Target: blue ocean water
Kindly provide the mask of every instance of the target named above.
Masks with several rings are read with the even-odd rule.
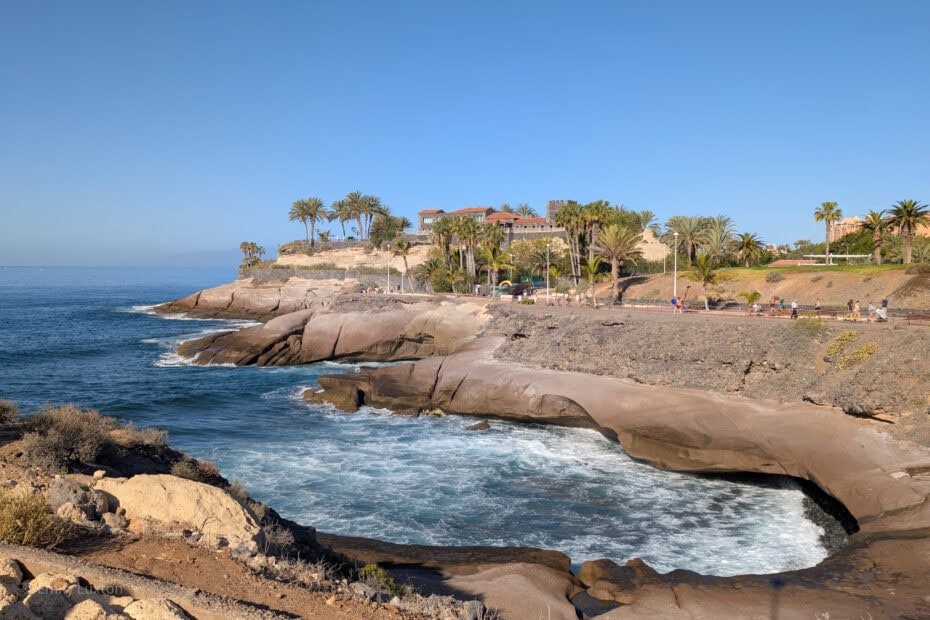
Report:
[[[803,494],[789,482],[768,487],[664,472],[631,460],[616,444],[591,431],[493,422],[490,433],[465,431],[475,420],[456,416],[408,418],[375,409],[349,415],[303,401],[299,394],[325,373],[345,370],[349,365],[328,363],[286,368],[243,368],[191,365],[173,353],[178,342],[218,330],[239,328],[249,322],[168,318],[152,315],[150,306],[234,279],[234,270],[173,269],[0,268],[0,397],[15,400],[25,412],[47,403],[76,403],[128,421],[167,429],[172,446],[217,463],[226,477],[244,482],[253,496],[267,502],[287,517],[325,531],[411,543],[525,545],[562,550],[576,562],[605,557],[620,562],[639,556],[661,571],[682,568],[718,575],[773,572],[812,566],[827,555],[819,540],[822,529],[804,518]]]

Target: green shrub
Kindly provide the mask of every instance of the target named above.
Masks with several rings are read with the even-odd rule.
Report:
[[[0,540],[12,544],[50,548],[60,543],[68,534],[69,526],[56,516],[52,514],[44,494],[34,493],[20,495],[7,490],[0,490]]]
[[[11,423],[17,419],[19,415],[18,405],[13,400],[0,400],[0,423],[5,424]]]
[[[389,591],[393,596],[404,597],[413,592],[409,586],[399,586],[393,578],[383,569],[374,564],[368,564],[358,571],[357,580],[380,591]]]
[[[55,408],[45,408],[27,421],[26,427],[28,431],[23,438],[26,457],[29,462],[47,469],[56,470],[67,469],[70,465],[80,463],[92,463],[96,461],[108,440],[108,434],[119,426],[114,418],[104,416],[93,410],[83,411],[75,405],[69,404]]]
[[[778,271],[769,271],[765,277],[765,281],[769,283],[773,283],[778,282],[784,280],[784,274]]]

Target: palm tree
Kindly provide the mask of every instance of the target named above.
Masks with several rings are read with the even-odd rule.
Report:
[[[590,261],[594,259],[593,241],[599,229],[608,222],[613,213],[609,205],[609,201],[599,200],[587,204],[582,207],[582,215],[585,225],[587,235],[586,242],[588,245],[588,260]]]
[[[346,219],[354,219],[358,226],[357,232],[360,238],[364,238],[363,214],[366,207],[365,200],[367,198],[358,191],[354,191],[349,193],[343,200]]]
[[[496,223],[486,223],[481,225],[480,230],[480,242],[483,247],[488,248],[492,247],[499,248],[505,239],[506,238],[506,234],[503,228]]]
[[[450,247],[452,238],[455,233],[455,219],[450,217],[438,218],[434,223],[432,228],[431,237],[432,242],[437,245],[441,252],[446,266],[450,267]]]
[[[717,266],[721,265],[730,255],[734,244],[734,240],[732,235],[727,229],[712,225],[706,231],[705,244],[705,250],[708,255]]]
[[[345,240],[346,238],[345,222],[353,218],[349,212],[348,203],[344,200],[338,200],[333,202],[327,215],[328,222],[331,222],[338,219],[340,223],[342,232],[342,239]]]
[[[600,267],[603,262],[601,256],[596,256],[591,260],[585,261],[582,265],[582,274],[584,278],[589,284],[589,289],[593,304],[596,309],[597,303],[594,288],[595,283],[603,279],[603,274],[600,273]]]
[[[698,255],[692,266],[691,270],[682,274],[689,280],[700,283],[702,287],[705,299],[705,310],[709,310],[709,303],[707,287],[715,283],[717,279],[718,275],[710,257],[703,253]]]
[[[409,279],[408,257],[411,252],[411,246],[410,242],[403,239],[398,239],[393,245],[390,250],[393,256],[401,256],[404,264],[404,275]]]
[[[652,229],[658,237],[658,225],[655,221],[657,216],[652,211],[648,210],[642,210],[634,213],[639,225],[641,232],[648,228]]]
[[[642,251],[637,247],[643,240],[641,233],[633,229],[617,224],[609,224],[600,230],[593,246],[596,253],[608,259],[611,263],[612,287],[612,299],[615,303],[618,299],[619,285],[619,268],[628,260],[634,260],[642,256]]]
[[[261,262],[261,256],[265,254],[265,249],[254,242],[245,242],[245,241],[240,244],[240,249],[244,255],[242,263],[244,267],[252,267]]]
[[[315,231],[315,224],[320,221],[326,218],[327,214],[323,201],[319,198],[315,197],[295,201],[292,205],[289,214],[289,221],[302,221],[305,226],[306,239],[312,247],[314,243]]]
[[[330,241],[331,234],[330,231],[322,231],[317,235],[319,240],[319,241],[324,242],[324,243]]]
[[[514,213],[514,209],[511,205],[507,203],[502,203],[499,208],[498,211],[502,213]]]
[[[751,262],[759,260],[765,254],[765,248],[762,241],[753,233],[741,233],[733,248],[738,261],[744,261],[745,267],[749,267]]]
[[[533,217],[538,217],[538,213],[527,203],[520,203],[515,211],[516,214],[522,217],[528,218]]]
[[[574,285],[578,287],[580,272],[581,244],[584,227],[584,219],[581,211],[581,207],[577,202],[571,201],[559,209],[555,217],[555,223],[566,230],[566,239],[568,244]]]
[[[667,221],[665,226],[667,230],[664,236],[663,242],[669,242],[674,232],[679,232],[679,242],[683,244],[685,249],[689,266],[696,255],[698,247],[706,241],[706,219],[694,216],[673,216]]]
[[[442,259],[438,257],[432,257],[414,267],[413,274],[414,281],[425,284],[426,283],[434,284],[439,282],[445,278],[448,271],[446,265]]]
[[[884,216],[885,211],[877,212],[873,210],[868,213],[862,225],[863,229],[872,233],[872,243],[874,260],[876,265],[882,265],[881,250],[885,234],[888,232],[888,223]]]
[[[481,235],[482,227],[474,217],[461,217],[459,223],[457,232],[460,242],[464,245],[466,256],[466,272],[470,278],[475,276],[476,271],[475,260],[475,249],[481,241]]]
[[[837,206],[838,202],[824,202],[815,210],[814,215],[815,222],[824,221],[826,226],[825,260],[826,264],[831,264],[830,255],[830,234],[834,222],[838,221],[842,216],[842,211]]]
[[[930,242],[925,242],[921,243],[921,237],[915,240],[912,250],[912,258],[915,262],[922,263],[930,263]]]
[[[911,263],[912,246],[913,238],[920,226],[930,224],[930,213],[928,213],[928,206],[911,199],[897,201],[888,211],[889,216],[888,225],[897,229],[903,241],[903,256],[905,265]]]
[[[383,205],[379,197],[368,195],[364,195],[361,199],[361,212],[363,228],[360,229],[363,238],[370,238],[371,222],[375,216],[390,216],[390,209],[385,205]]]
[[[499,270],[513,267],[506,259],[506,254],[498,247],[490,246],[482,248],[480,255],[482,264],[480,270],[488,272],[488,282],[489,286],[496,287],[499,279]]]
[[[745,299],[747,304],[748,309],[751,311],[752,306],[761,298],[761,292],[757,291],[751,292],[740,292],[737,296]]]

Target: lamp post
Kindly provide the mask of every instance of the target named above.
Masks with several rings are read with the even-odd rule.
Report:
[[[547,243],[546,248],[546,256],[547,260],[546,267],[546,305],[549,306],[549,264],[550,258],[549,254],[550,250],[550,244]]]
[[[390,245],[389,243],[387,254],[387,293],[389,294],[391,290],[390,287],[390,260],[391,258]]]
[[[677,245],[679,233],[676,230],[674,233],[674,257],[673,280],[673,296],[677,301]]]

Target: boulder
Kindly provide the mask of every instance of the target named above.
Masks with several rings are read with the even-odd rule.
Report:
[[[64,504],[70,504],[84,515],[84,519],[96,520],[104,513],[109,511],[108,501],[105,496],[70,478],[57,478],[50,484],[48,492],[48,502],[53,511],[58,511]]]
[[[64,616],[64,620],[117,620],[125,617],[110,610],[94,600],[87,599],[73,606]]]
[[[6,583],[17,587],[22,583],[23,577],[22,569],[16,560],[9,558],[0,558],[0,583]]]
[[[124,608],[123,613],[134,620],[188,620],[189,616],[176,604],[172,601],[167,599],[143,599],[136,601]]]
[[[15,602],[4,605],[0,604],[0,618],[7,620],[41,620],[39,616],[35,614],[22,602]]]
[[[492,567],[470,575],[452,575],[447,584],[456,591],[472,596],[480,596],[485,606],[499,610],[502,617],[511,618],[543,618],[555,620],[578,620],[577,611],[569,600],[575,589],[570,574],[541,565],[517,563]]]
[[[244,547],[254,554],[262,540],[262,532],[255,515],[224,490],[198,482],[169,475],[138,475],[128,479],[120,478],[104,478],[96,481],[96,488],[110,495],[125,512],[126,519],[150,521],[166,525],[173,524],[184,524],[203,533],[205,543],[216,545],[228,545],[234,548]]]

